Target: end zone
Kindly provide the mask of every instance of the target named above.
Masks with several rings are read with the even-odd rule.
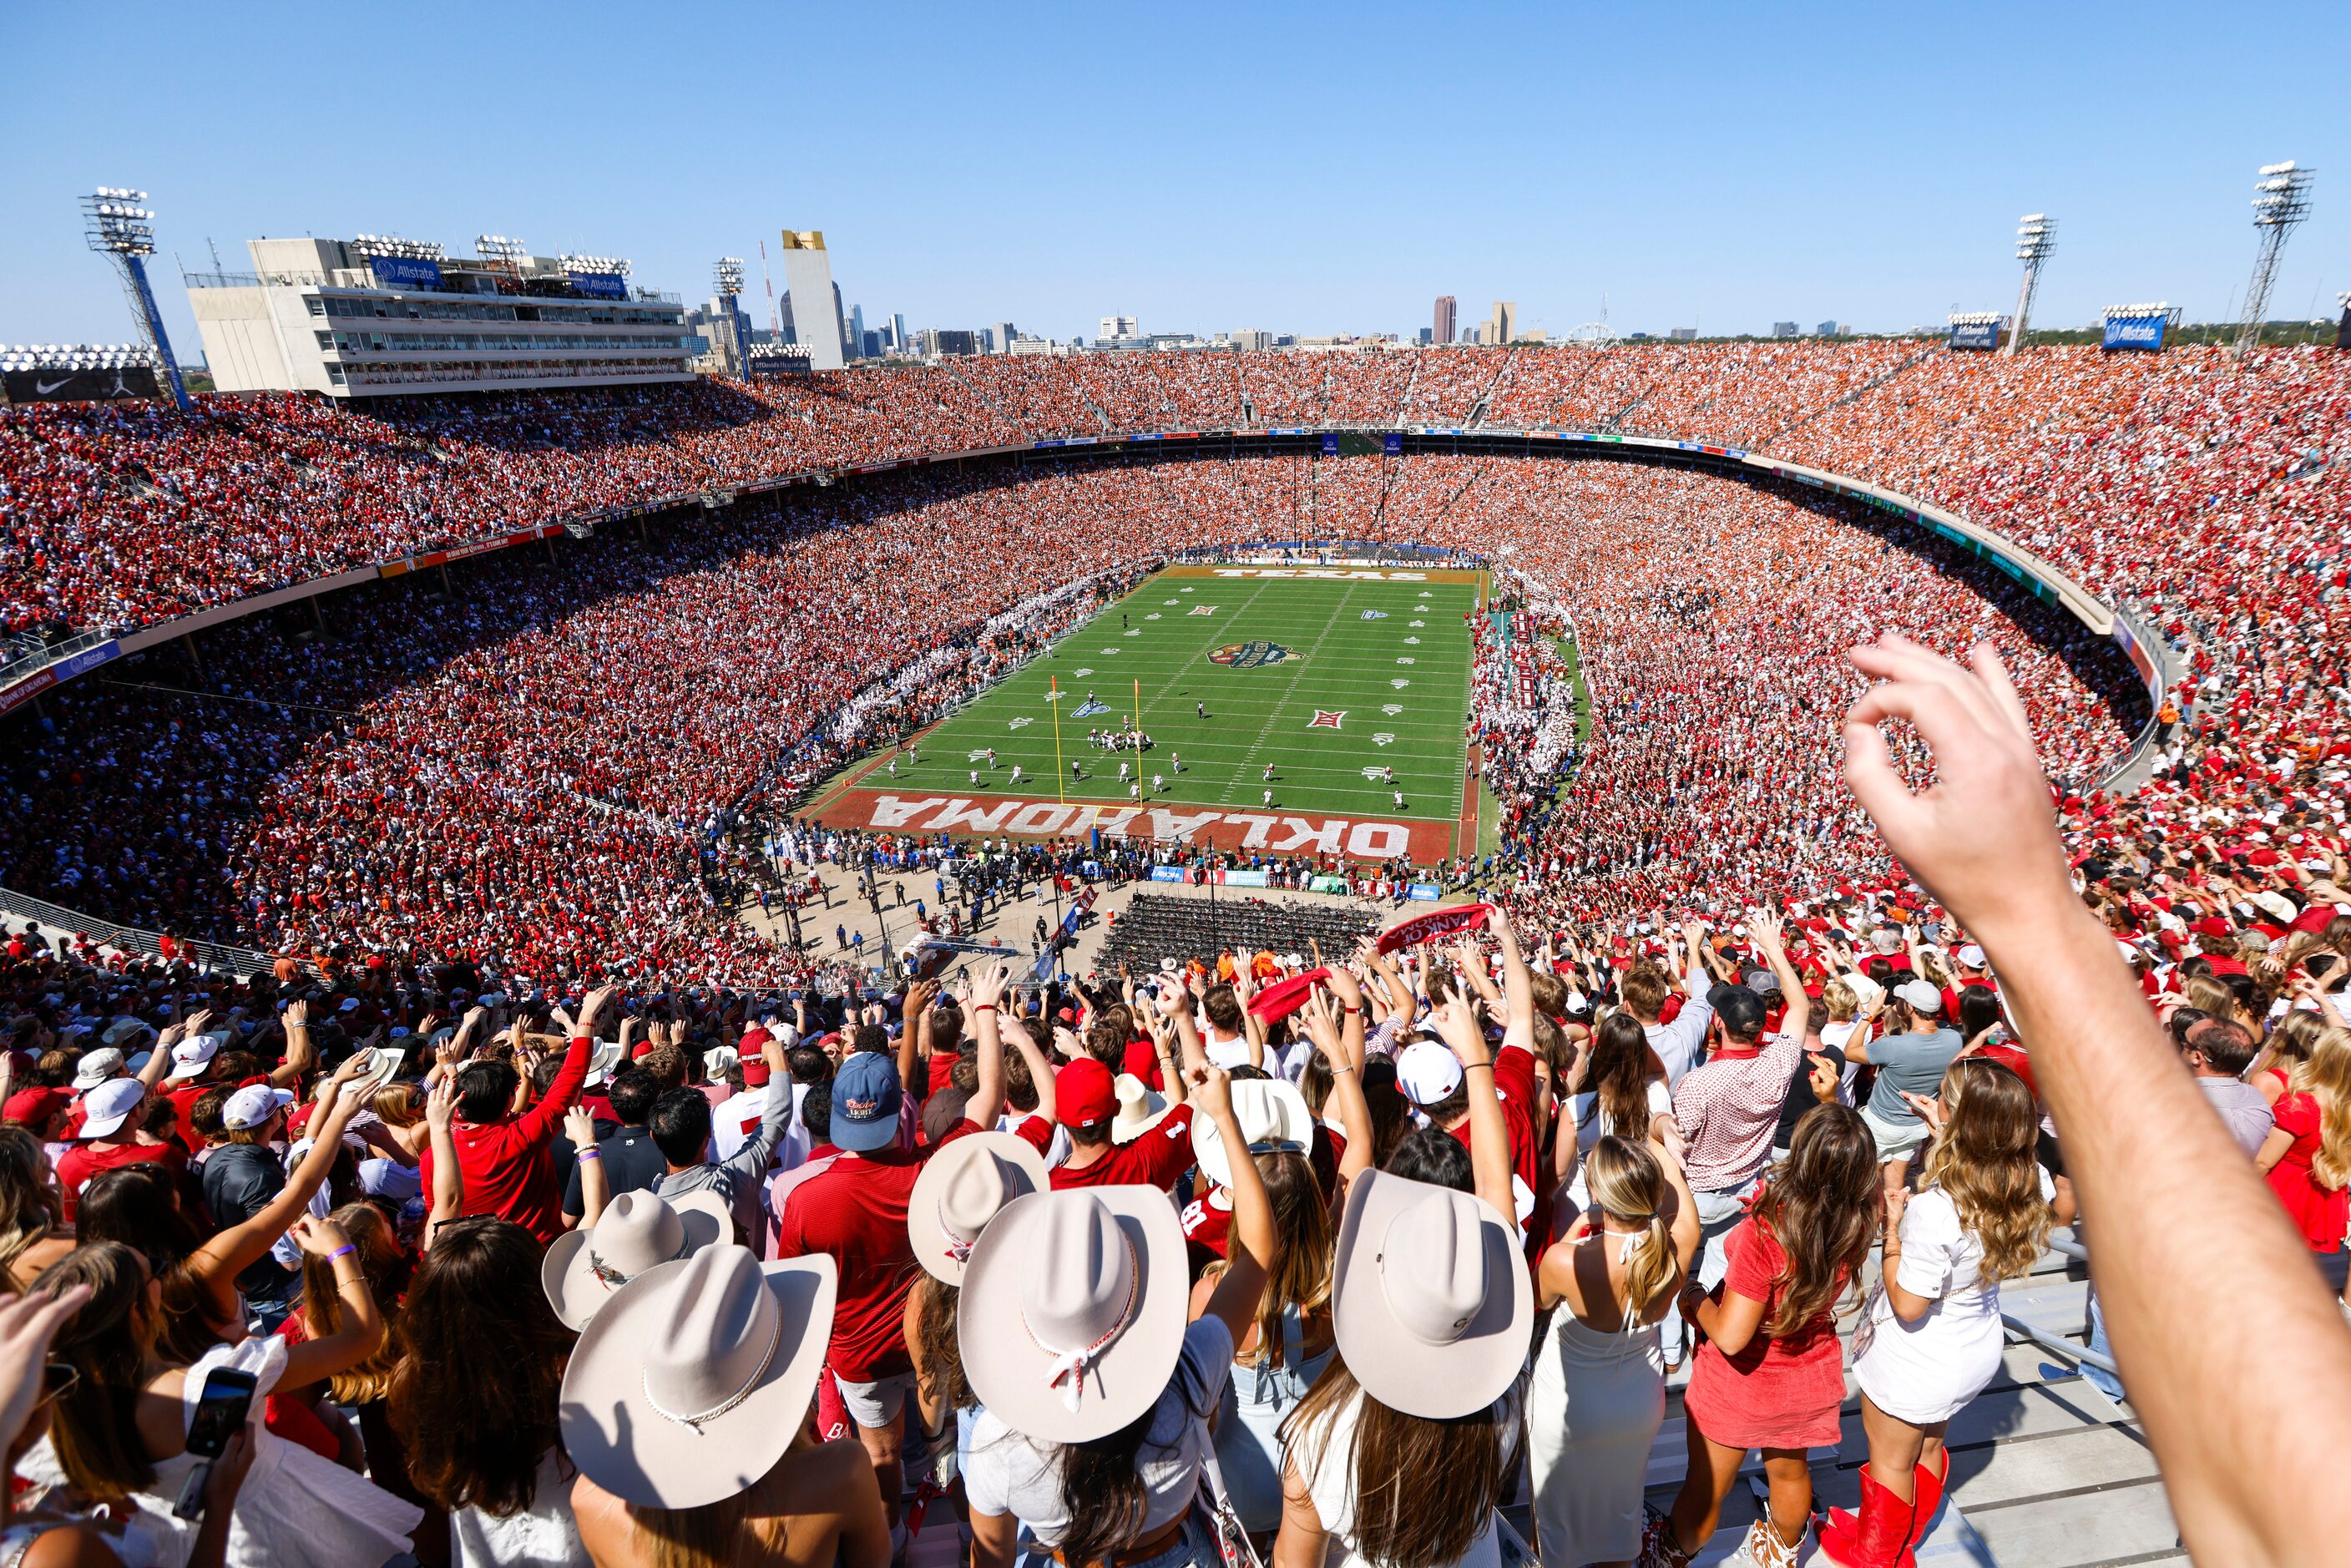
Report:
[[[810,814],[822,825],[912,833],[1042,838],[1084,837],[1098,829],[1105,837],[1190,843],[1220,852],[1341,856],[1353,861],[1384,861],[1401,855],[1416,862],[1436,862],[1448,855],[1458,822],[1326,816],[1315,813],[1211,809],[1178,804],[1132,806],[1006,797],[902,793],[854,787],[837,792]]]

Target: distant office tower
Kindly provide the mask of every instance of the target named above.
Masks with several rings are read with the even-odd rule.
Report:
[[[787,231],[781,236],[788,290],[788,319],[795,340],[810,348],[810,368],[820,371],[841,369],[844,361],[839,294],[831,275],[829,256],[821,231]]]
[[[1018,335],[1014,324],[1008,321],[1000,321],[990,328],[990,352],[1001,355],[1009,353],[1011,341]]]
[[[1515,302],[1499,300],[1494,303],[1492,314],[1486,324],[1483,339],[1486,342],[1493,344],[1509,344],[1516,335]]]
[[[1821,321],[1816,329],[1816,335],[1829,337],[1839,335],[1841,329],[1839,324],[1834,319]]]
[[[890,347],[902,352],[906,347],[908,342],[908,332],[904,313],[892,313],[888,329]]]
[[[1799,324],[1794,321],[1776,321],[1772,328],[1772,336],[1776,338],[1792,338],[1799,335]]]
[[[1139,336],[1138,319],[1125,316],[1105,316],[1100,319],[1099,338],[1110,340],[1128,339]]]
[[[1432,330],[1434,342],[1440,344],[1450,344],[1455,340],[1457,321],[1457,302],[1455,297],[1442,296],[1436,298]]]
[[[1416,341],[1421,345],[1425,346],[1431,345],[1435,340],[1433,328],[1425,327],[1418,329]]]
[[[1670,329],[1669,336],[1674,341],[1694,341],[1698,335],[1696,327],[1677,328]]]
[[[865,334],[862,305],[850,308],[847,319],[847,343],[849,350],[852,355],[862,354],[862,347]]]

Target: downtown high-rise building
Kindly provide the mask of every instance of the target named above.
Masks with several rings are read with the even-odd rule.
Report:
[[[1455,297],[1443,296],[1436,298],[1433,328],[1433,341],[1438,344],[1451,344],[1455,340],[1457,319],[1457,302]]]

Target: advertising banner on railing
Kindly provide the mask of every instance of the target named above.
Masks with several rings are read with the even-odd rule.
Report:
[[[1187,868],[1177,865],[1154,865],[1150,870],[1149,880],[1155,883],[1184,883],[1189,881],[1190,873]]]
[[[1995,320],[1956,323],[1950,326],[1947,347],[1955,350],[1992,351],[1999,348],[2001,335],[2001,322]]]
[[[1442,897],[1442,889],[1439,884],[1432,883],[1413,883],[1406,885],[1407,899],[1417,901],[1437,901]]]
[[[110,640],[47,666],[0,693],[0,715],[6,714],[64,682],[113,660],[120,654],[120,643],[115,640]]]
[[[2158,352],[2162,350],[2170,320],[2169,312],[2106,316],[2101,348],[2106,350],[2126,350]]]
[[[1310,892],[1343,894],[1350,891],[1350,884],[1344,877],[1327,874],[1319,874],[1310,878],[1307,885]]]

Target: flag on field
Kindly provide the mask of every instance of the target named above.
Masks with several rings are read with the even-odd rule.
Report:
[[[1316,710],[1308,727],[1321,727],[1342,728],[1345,710],[1332,711]]]

